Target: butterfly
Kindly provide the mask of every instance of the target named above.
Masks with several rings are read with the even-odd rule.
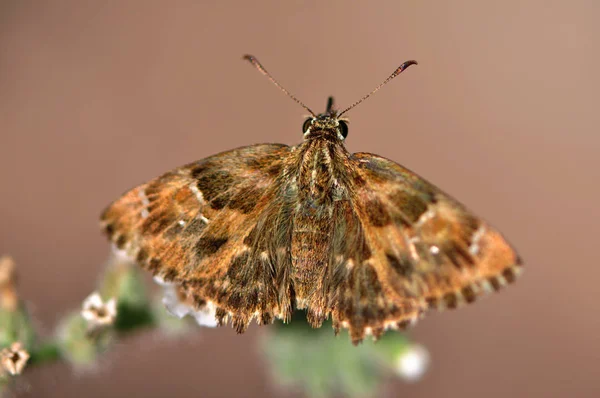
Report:
[[[454,308],[515,280],[522,270],[519,256],[500,233],[457,201],[415,173],[388,159],[369,153],[349,153],[343,145],[348,133],[348,120],[342,116],[416,61],[407,61],[373,91],[340,113],[335,110],[333,98],[329,98],[325,114],[316,114],[282,87],[252,55],[244,57],[278,87],[310,113],[302,128],[303,142],[295,146],[279,144],[258,144],[226,151],[170,171],[129,191],[110,205],[101,216],[102,227],[114,245],[162,280],[177,286],[180,296],[192,303],[196,310],[207,311],[218,326],[230,323],[241,334],[255,318],[258,324],[272,324],[276,318],[288,322],[296,309],[304,309],[309,323],[316,328],[330,317],[336,333],[346,327],[353,343],[357,344],[369,335],[376,339],[389,329],[405,329],[431,309]]]

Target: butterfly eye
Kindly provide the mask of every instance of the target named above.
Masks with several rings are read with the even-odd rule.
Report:
[[[313,118],[310,118],[306,119],[302,127],[302,132],[305,133],[311,125],[312,123]]]
[[[340,132],[344,139],[345,138],[346,138],[348,134],[348,126],[346,122],[340,120],[339,123],[339,128]]]

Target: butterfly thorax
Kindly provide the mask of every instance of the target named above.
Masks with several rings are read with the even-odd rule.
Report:
[[[305,141],[296,147],[295,181],[297,186],[299,205],[306,207],[306,212],[315,215],[319,213],[328,211],[333,201],[344,199],[348,172],[350,166],[349,161],[350,155],[345,148],[339,136],[337,129],[312,129],[305,134]]]
[[[319,300],[321,285],[329,260],[329,250],[334,228],[333,222],[335,203],[341,200],[348,200],[347,174],[349,156],[335,128],[311,129],[305,136],[305,141],[297,147],[296,190],[297,194],[293,216],[291,253],[292,257],[292,270],[291,275],[299,307],[308,306],[314,300]]]

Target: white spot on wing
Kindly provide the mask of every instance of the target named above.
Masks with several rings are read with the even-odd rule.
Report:
[[[139,197],[141,201],[143,206],[140,213],[142,218],[146,218],[150,215],[149,214],[148,208],[150,203],[148,198],[146,194],[145,193],[145,189],[139,189],[138,192],[138,197]]]
[[[418,261],[420,261],[420,257],[416,249],[415,243],[419,241],[419,238],[417,237],[413,237],[408,240],[408,248],[412,258],[413,258]]]
[[[189,186],[190,189],[194,194],[199,202],[199,203],[204,204],[205,202],[205,200],[202,193],[198,188],[195,183],[191,183]]]
[[[515,266],[511,267],[511,269],[513,272],[515,276],[515,277],[519,277],[523,272],[523,268],[519,266]]]
[[[502,275],[498,275],[497,274],[496,279],[501,286],[503,286],[507,285],[508,282],[507,281]]]
[[[485,279],[480,282],[480,284],[481,288],[484,293],[490,293],[494,291],[493,287],[490,282],[486,279]]]
[[[354,261],[352,259],[348,259],[346,263],[346,267],[349,271],[350,270],[354,267]]]
[[[480,249],[479,242],[481,238],[485,233],[486,232],[485,228],[482,224],[473,235],[472,243],[469,248],[469,252],[473,255],[477,255],[478,254]]]
[[[433,209],[428,209],[427,211],[422,214],[419,218],[417,222],[417,225],[421,226],[422,225],[426,222],[434,217],[435,217],[436,213]]]

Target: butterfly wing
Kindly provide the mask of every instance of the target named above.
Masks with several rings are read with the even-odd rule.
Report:
[[[494,290],[515,279],[521,269],[520,259],[501,234],[449,196],[414,173],[387,159],[369,153],[355,153],[350,159],[354,163],[353,206],[341,203],[337,207],[344,207],[338,220],[349,242],[364,242],[350,247],[333,244],[334,258],[341,258],[346,255],[353,260],[349,264],[346,258],[331,267],[337,273],[339,282],[331,288],[330,297],[334,327],[349,327],[353,342],[358,342],[367,334],[379,335],[387,328],[404,327],[413,322],[428,308],[454,308],[465,302],[471,302],[482,293]]]
[[[245,330],[252,318],[257,317],[260,323],[271,323],[275,317],[289,318],[291,309],[285,265],[289,259],[287,253],[276,248],[284,246],[290,232],[285,216],[288,206],[281,202],[280,194],[283,162],[290,150],[289,146],[274,144],[260,144],[228,151],[171,171],[126,193],[107,208],[101,218],[105,230],[114,244],[163,280],[177,284],[195,301],[197,308],[215,308],[217,320],[222,324],[230,318],[239,333]]]

